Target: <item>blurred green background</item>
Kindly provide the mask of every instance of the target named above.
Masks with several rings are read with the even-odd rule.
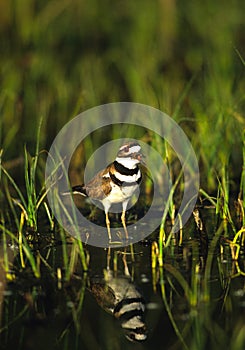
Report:
[[[242,168],[242,136],[245,125],[244,111],[245,99],[244,61],[245,57],[245,2],[241,0],[192,1],[170,0],[133,0],[105,1],[57,0],[0,0],[0,135],[3,163],[19,157],[23,154],[23,147],[26,143],[29,151],[33,153],[36,140],[36,130],[41,116],[43,120],[41,135],[41,148],[48,148],[63,125],[78,113],[100,104],[109,102],[130,101],[146,104],[160,109],[174,118],[189,136],[200,162],[202,181],[207,189],[214,190],[216,185],[216,175],[226,166],[236,191]]]

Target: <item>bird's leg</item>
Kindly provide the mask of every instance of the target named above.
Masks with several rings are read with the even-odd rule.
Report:
[[[121,219],[124,229],[126,237],[127,240],[128,238],[128,233],[125,221],[125,216],[126,212],[124,209],[122,212]]]
[[[111,249],[112,248],[108,247],[107,256],[107,271],[111,270],[110,269],[110,265],[111,255]]]
[[[124,265],[124,272],[125,276],[130,276],[130,275],[129,271],[126,257],[127,255],[127,248],[124,248],[124,252],[122,256],[122,260]]]
[[[126,240],[128,240],[128,238],[129,238],[127,229],[125,219],[126,210],[128,202],[128,201],[124,202],[123,201],[122,206],[123,210],[122,211],[121,219],[124,229],[126,237]],[[133,262],[135,261],[134,254],[133,246],[134,245],[130,244],[130,248],[132,261]],[[125,252],[126,254],[126,251]]]
[[[107,228],[108,236],[109,240],[109,244],[119,244],[122,242],[118,241],[112,241],[110,226],[110,222],[108,212],[109,212],[109,208],[111,207],[107,206],[109,207],[105,207],[106,224]]]
[[[106,224],[108,233],[109,241],[110,243],[111,241],[111,235],[110,226],[110,222],[108,212],[106,212]]]
[[[124,229],[126,237],[127,241],[129,237],[128,238],[128,233],[125,220],[126,209],[128,202],[127,200],[127,202],[123,202],[122,207],[122,212],[121,219]]]

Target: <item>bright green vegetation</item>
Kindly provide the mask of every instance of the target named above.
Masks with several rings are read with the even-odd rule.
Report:
[[[137,102],[155,107],[170,115],[183,129],[191,141],[200,164],[200,204],[212,207],[214,218],[207,234],[196,223],[190,228],[185,228],[176,236],[170,235],[169,223],[173,223],[181,195],[183,179],[176,164],[176,156],[167,144],[152,132],[126,126],[125,129],[114,126],[104,132],[100,130],[87,138],[74,158],[74,170],[81,170],[92,153],[105,142],[121,137],[139,138],[153,146],[162,156],[169,167],[173,185],[168,208],[163,214],[159,230],[152,235],[152,254],[143,260],[149,262],[149,270],[152,275],[152,291],[158,291],[180,348],[187,349],[225,348],[228,343],[232,350],[244,349],[244,326],[239,315],[240,309],[234,304],[233,293],[244,293],[245,193],[245,77],[244,24],[245,2],[241,0],[226,1],[222,0],[201,2],[195,1],[131,1],[15,0],[1,0],[0,5],[0,281],[0,323],[1,319],[3,291],[9,282],[17,283],[26,279],[30,283],[37,284],[47,277],[64,295],[65,300],[70,301],[63,287],[71,282],[78,265],[81,276],[78,307],[71,310],[75,329],[79,333],[79,314],[82,310],[88,269],[93,258],[92,253],[81,242],[70,237],[55,221],[47,203],[44,173],[47,152],[56,134],[71,118],[88,109],[104,103],[127,101]],[[173,311],[175,298],[183,298],[190,314],[182,330]],[[34,305],[39,296],[34,286],[22,310],[14,309],[13,318],[17,320],[29,309],[28,299]],[[147,202],[152,189],[152,181],[146,177],[144,188]],[[64,349],[70,348],[67,339],[69,331],[59,335],[64,341]],[[206,239],[210,245],[206,256],[202,249]],[[52,246],[61,245],[58,258]],[[222,309],[222,322],[217,321],[216,314]],[[219,283],[213,287],[212,278],[218,278]],[[8,316],[5,324],[10,324],[14,321]],[[5,330],[5,325],[1,325],[0,336]],[[142,248],[135,246],[136,252]]]
[[[1,46],[1,81],[0,92],[1,120],[1,147],[3,151],[2,157],[4,162],[20,157],[26,142],[30,152],[34,152],[36,131],[42,116],[43,120],[41,136],[41,148],[48,148],[57,133],[65,123],[80,112],[103,103],[123,101],[131,101],[146,104],[160,109],[174,118],[188,135],[199,158],[202,171],[202,183],[206,190],[217,190],[217,176],[227,169],[234,191],[241,172],[242,154],[242,135],[244,127],[244,55],[243,48],[244,28],[243,23],[244,3],[240,0],[234,0],[230,3],[220,0],[214,2],[210,0],[201,5],[197,2],[169,1],[126,1],[113,4],[109,1],[103,2],[96,0],[85,2],[64,0],[60,1],[17,1],[13,3],[3,0],[1,4],[0,36]],[[102,134],[93,139],[93,147],[101,146]]]

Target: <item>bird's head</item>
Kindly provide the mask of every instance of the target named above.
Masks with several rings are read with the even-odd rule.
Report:
[[[144,165],[144,159],[143,161],[144,156],[141,151],[141,146],[135,141],[131,141],[120,147],[120,148],[117,155],[117,159],[116,160],[124,165],[127,165],[127,167],[132,167],[139,163],[143,163]]]

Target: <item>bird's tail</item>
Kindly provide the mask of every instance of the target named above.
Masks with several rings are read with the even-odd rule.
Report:
[[[87,197],[88,196],[86,192],[86,190],[84,186],[85,185],[75,185],[77,186],[73,186],[71,189],[71,191],[67,191],[62,193],[62,195],[77,194],[81,195],[85,197]]]

